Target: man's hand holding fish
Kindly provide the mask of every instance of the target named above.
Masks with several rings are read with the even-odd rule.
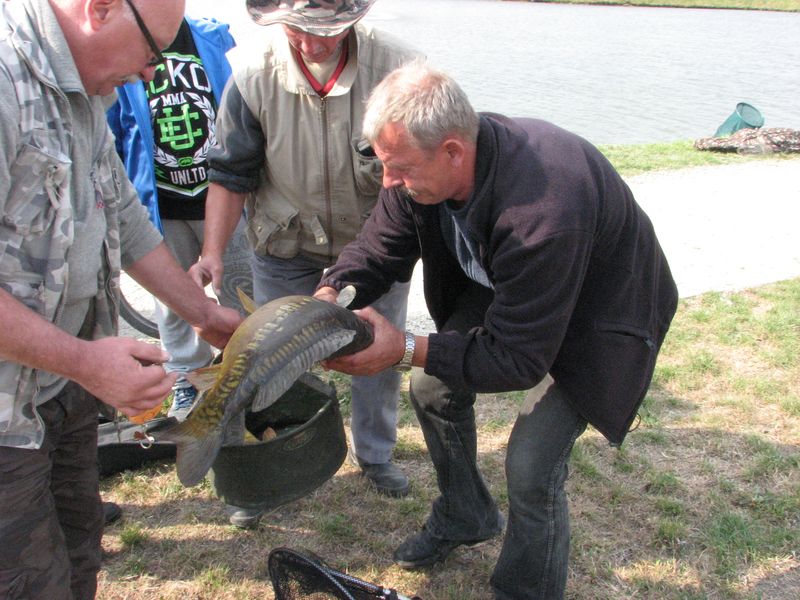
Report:
[[[373,330],[374,342],[364,350],[330,359],[321,361],[321,365],[325,368],[352,375],[373,375],[397,364],[403,359],[406,348],[406,334],[392,325],[386,318],[370,307],[352,311],[359,318],[371,324]],[[333,287],[322,287],[315,292],[314,298],[336,303],[339,294]],[[415,337],[416,346],[413,352],[414,358],[423,360],[427,346],[427,337]]]

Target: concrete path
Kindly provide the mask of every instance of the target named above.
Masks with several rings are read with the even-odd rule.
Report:
[[[690,297],[704,292],[736,290],[800,276],[800,159],[755,161],[741,164],[657,172],[626,178],[638,202],[651,218],[676,280],[681,297]],[[433,331],[422,296],[421,274],[417,272],[413,281],[409,310],[409,328],[418,331]]]
[[[651,218],[668,259],[682,298],[710,291],[736,290],[800,276],[800,159],[755,161],[741,164],[658,172],[626,178],[637,200]],[[421,268],[415,271],[409,303],[408,328],[419,333],[433,330],[422,295]],[[123,335],[136,335],[125,326]]]

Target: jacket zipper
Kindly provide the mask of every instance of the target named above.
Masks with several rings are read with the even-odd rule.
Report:
[[[325,227],[328,239],[328,257],[331,262],[336,258],[333,255],[333,210],[331,196],[330,173],[328,139],[328,121],[326,97],[321,97],[322,134],[324,181],[324,188],[326,211]]]

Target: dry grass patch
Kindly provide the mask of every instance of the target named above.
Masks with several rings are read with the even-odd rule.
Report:
[[[683,301],[663,349],[654,383],[640,412],[642,421],[620,450],[614,449],[592,428],[578,440],[570,462],[571,475],[567,485],[572,517],[572,545],[567,597],[572,599],[615,600],[630,598],[666,599],[797,600],[800,590],[800,279],[735,294],[708,294]],[[406,399],[402,406],[396,459],[413,481],[412,494],[400,500],[377,495],[348,463],[314,494],[267,514],[256,531],[240,531],[229,525],[223,506],[206,484],[187,490],[176,481],[173,465],[158,465],[104,480],[103,497],[121,503],[125,518],[108,529],[103,542],[106,555],[100,579],[99,599],[204,599],[273,598],[265,561],[270,550],[279,545],[311,550],[337,568],[427,600],[484,600],[492,597],[487,581],[500,549],[500,539],[475,549],[458,549],[440,566],[411,573],[392,564],[392,549],[421,526],[437,493],[435,477],[421,433]],[[507,437],[524,394],[481,395],[476,408],[480,434],[479,459],[488,484],[504,512],[508,511],[503,464]],[[346,378],[335,379],[341,396],[347,397]]]

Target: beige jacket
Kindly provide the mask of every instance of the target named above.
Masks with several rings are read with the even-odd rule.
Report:
[[[313,91],[291,53],[287,39],[280,29],[276,27],[264,53],[235,73],[220,106],[217,128],[218,147],[209,155],[211,166],[209,179],[233,190],[247,192],[248,238],[255,252],[282,258],[291,258],[301,254],[330,263],[334,262],[344,245],[354,239],[374,206],[381,183],[382,167],[378,159],[358,151],[367,145],[362,141],[361,128],[365,104],[370,92],[388,72],[419,55],[388,35],[358,23],[350,33],[348,61],[335,86],[326,97],[321,98]]]

